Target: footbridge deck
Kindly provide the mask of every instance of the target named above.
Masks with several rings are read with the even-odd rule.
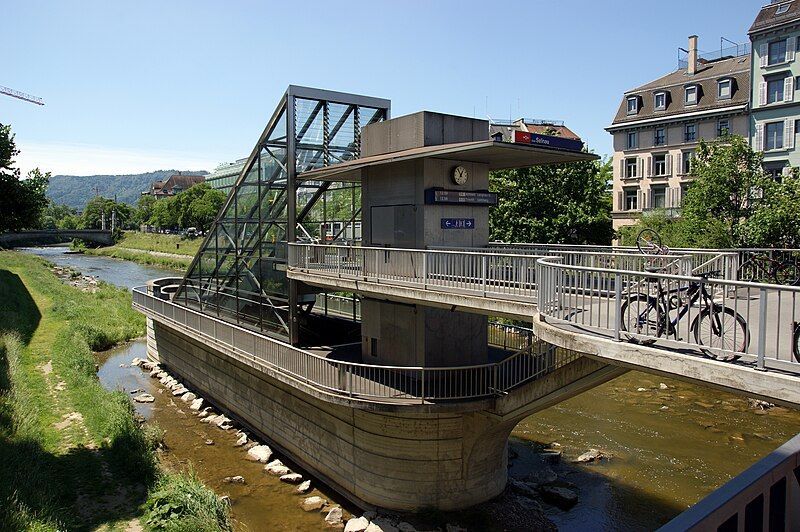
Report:
[[[103,245],[112,245],[114,242],[112,231],[104,230],[92,230],[94,229],[80,230],[34,230],[4,233],[0,235],[0,247],[17,247],[42,243],[46,244],[64,242],[74,239],[79,239],[97,243]]]
[[[738,254],[728,251],[701,250],[680,252],[664,256],[648,256],[624,250],[588,251],[536,248],[537,254],[531,254],[531,248],[474,250],[423,250],[292,244],[287,276],[316,286],[357,292],[373,297],[447,307],[458,310],[530,320],[538,337],[552,344],[592,356],[604,362],[688,380],[793,406],[800,406],[800,357],[796,345],[800,336],[800,287],[741,282],[734,279]]]

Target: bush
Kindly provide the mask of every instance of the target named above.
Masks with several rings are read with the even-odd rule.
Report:
[[[187,474],[165,473],[160,476],[145,505],[146,512],[145,523],[154,530],[203,532],[208,531],[231,531],[232,527],[229,516],[229,508],[227,503],[199,481],[192,470]]]

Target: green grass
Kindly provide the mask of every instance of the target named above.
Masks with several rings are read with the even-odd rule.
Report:
[[[106,391],[96,378],[94,352],[144,334],[144,317],[132,309],[129,292],[103,283],[95,294],[85,293],[60,282],[41,258],[21,253],[0,251],[0,530],[88,530],[142,516],[146,501],[149,514],[165,506],[179,505],[188,494],[224,506],[215,494],[189,476],[161,471],[153,450],[156,440],[134,420],[132,404],[125,393]],[[204,530],[227,529],[227,512],[210,514],[192,508],[187,515],[195,522],[192,528]],[[176,488],[168,492],[170,496],[154,496],[165,482],[187,489],[185,493]],[[64,421],[64,415],[79,413],[83,418],[59,429],[54,424]]]
[[[192,261],[192,257],[166,257],[149,254],[147,251],[121,249],[114,246],[102,248],[85,249],[83,253],[104,256],[132,261],[141,264],[157,266],[181,271],[186,270]]]
[[[185,255],[192,257],[196,254],[203,239],[202,238],[184,239],[177,235],[158,234],[127,231],[116,245],[120,247]]]

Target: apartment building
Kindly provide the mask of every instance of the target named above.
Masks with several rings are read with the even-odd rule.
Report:
[[[795,94],[800,88],[800,63],[797,53],[800,48],[800,1],[774,1],[761,8],[749,31],[752,48],[751,76],[752,82],[751,95],[750,138],[753,149],[764,152],[764,169],[776,176],[788,172],[791,167],[800,166],[800,154],[796,148],[796,135],[800,118],[800,97]]]
[[[698,55],[697,36],[690,36],[686,62],[676,70],[656,80],[626,92],[623,97],[612,125],[606,128],[614,138],[613,221],[614,229],[633,224],[643,211],[660,208],[676,214],[691,180],[688,176],[693,155],[700,139],[710,140],[733,134],[749,137],[750,47],[739,47],[706,56]]]

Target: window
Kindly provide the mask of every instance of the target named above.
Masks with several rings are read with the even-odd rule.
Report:
[[[776,41],[768,44],[768,65],[772,65],[785,62],[786,60],[786,40],[782,40]]]
[[[662,209],[666,207],[666,186],[662,186],[658,187],[651,187],[651,204],[652,208],[657,209]]]
[[[693,105],[697,104],[698,93],[697,95],[698,90],[697,86],[690,86],[685,88],[685,105]]]
[[[666,93],[660,92],[655,94],[654,99],[654,106],[655,110],[666,110]]]
[[[638,210],[638,189],[634,188],[626,188],[624,192],[624,210]]]
[[[721,119],[718,121],[717,134],[718,137],[722,137],[728,135],[730,131],[730,121],[727,119]]]
[[[778,122],[770,122],[765,125],[765,133],[766,137],[765,146],[765,150],[777,150],[783,148],[784,124],[783,120]]]
[[[667,172],[666,160],[667,156],[666,154],[659,154],[653,156],[653,168],[654,176],[666,176]]]
[[[636,178],[638,175],[638,162],[637,158],[634,157],[625,159],[625,178]]]
[[[637,137],[637,133],[635,132],[629,132],[627,135],[627,148],[630,149],[634,149],[638,147]]]
[[[784,77],[773,77],[767,79],[767,103],[769,104],[784,101],[784,90],[785,84]]]
[[[629,97],[627,100],[627,114],[636,114],[638,111],[638,97],[633,96],[635,97]]]
[[[777,9],[775,14],[776,16],[781,15],[787,12],[791,6],[791,2],[790,2],[783,4],[779,5]]]
[[[682,153],[682,175],[687,175],[691,172],[692,159],[694,155],[694,150],[689,150],[691,151],[686,151]]]
[[[732,81],[729,79],[725,80],[718,81],[718,99],[730,99],[732,94]]]
[[[692,142],[696,141],[696,124],[687,124],[685,127],[685,142]]]
[[[654,134],[654,145],[657,146],[666,145],[666,135],[665,128],[656,128]]]

